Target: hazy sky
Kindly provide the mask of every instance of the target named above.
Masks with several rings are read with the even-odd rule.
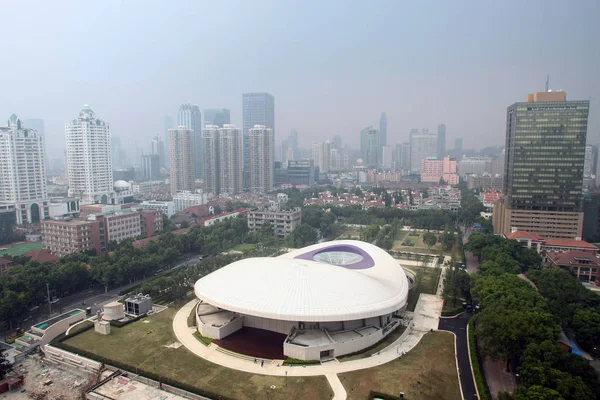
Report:
[[[388,142],[407,140],[410,127],[436,129],[438,123],[447,123],[448,149],[453,147],[455,137],[464,136],[465,148],[504,144],[506,107],[516,101],[522,101],[529,92],[543,90],[547,72],[551,77],[551,88],[567,90],[568,99],[591,99],[588,143],[600,143],[600,0],[554,1],[361,1],[176,1],[61,1],[0,1],[2,60],[0,70],[0,118],[7,119],[11,111],[23,118],[44,118],[49,152],[64,148],[64,123],[78,114],[84,104],[90,104],[98,116],[110,123],[112,134],[147,145],[153,135],[162,133],[164,115],[175,115],[180,102],[192,102],[203,108],[231,108],[232,122],[241,127],[241,93],[261,90],[275,95],[277,141],[296,127],[301,145],[307,147],[312,141],[340,135],[345,142],[358,147],[360,129],[378,122],[381,111],[388,112]]]

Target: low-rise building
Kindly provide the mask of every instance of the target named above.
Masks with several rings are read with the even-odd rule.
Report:
[[[442,159],[432,158],[423,159],[421,163],[421,182],[438,183],[442,180],[447,184],[456,185],[459,181],[459,177],[457,173],[457,165],[456,161],[447,156]]]
[[[282,209],[279,204],[274,204],[266,207],[254,209],[248,212],[248,227],[251,232],[255,232],[261,229],[264,225],[268,223],[272,225],[276,235],[280,237],[285,237],[292,233],[301,223],[301,208]]]
[[[555,253],[551,256],[547,258],[548,262],[552,265],[567,269],[574,276],[580,281],[585,282],[595,282],[599,279],[600,259],[598,256],[586,251],[569,251],[565,253]]]
[[[201,193],[195,193],[188,191],[181,191],[174,194],[173,198],[175,213],[182,211],[190,207],[206,204],[209,201],[208,194],[200,192]]]
[[[74,220],[46,220],[41,222],[42,240],[42,245],[44,249],[50,250],[52,254],[59,256],[93,250],[99,255],[103,249],[100,236],[100,221]]]
[[[146,210],[160,210],[163,214],[169,218],[175,214],[175,205],[173,201],[148,200],[143,202],[139,204],[139,208],[140,207]]]

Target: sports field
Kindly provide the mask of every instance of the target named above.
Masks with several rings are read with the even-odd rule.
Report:
[[[41,250],[42,246],[41,242],[31,242],[29,243],[20,244],[12,247],[8,247],[8,245],[0,245],[0,248],[7,248],[7,250],[0,251],[0,256],[8,255],[13,256],[18,256],[23,254],[33,249]]]

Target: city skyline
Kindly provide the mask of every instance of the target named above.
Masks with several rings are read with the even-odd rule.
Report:
[[[38,73],[39,63],[5,66],[3,89],[16,95],[0,98],[0,114],[44,119],[49,158],[60,157],[64,148],[61,125],[71,117],[71,110],[88,103],[111,123],[112,135],[122,138],[123,145],[137,139],[144,142],[163,131],[163,116],[175,114],[180,103],[197,103],[201,110],[222,107],[231,109],[231,123],[242,127],[241,93],[256,91],[272,93],[277,99],[277,141],[293,128],[298,129],[301,148],[326,136],[340,135],[349,146],[358,148],[357,134],[364,126],[377,125],[381,112],[387,112],[389,146],[408,139],[408,130],[419,126],[434,129],[441,120],[447,125],[447,144],[462,136],[469,147],[481,148],[489,144],[502,145],[505,108],[524,93],[543,90],[548,73],[552,89],[564,89],[572,99],[590,100],[589,143],[600,143],[600,117],[596,103],[600,97],[600,82],[595,78],[600,67],[600,55],[587,50],[582,38],[600,36],[594,17],[600,13],[599,2],[581,1],[576,8],[557,1],[495,4],[439,4],[434,9],[389,3],[373,8],[363,4],[345,8],[341,2],[305,3],[294,8],[293,15],[284,4],[268,3],[189,4],[189,15],[181,16],[170,5],[151,5],[139,11],[134,4],[107,2],[100,7],[84,4],[73,7],[38,4],[33,10],[20,3],[6,4],[6,14],[14,16],[5,23],[7,31],[21,31],[23,25],[38,27],[3,43],[7,52],[17,57],[29,54],[44,55],[44,74]],[[214,23],[189,24],[201,11],[203,15],[232,15],[236,24],[219,42],[191,41],[185,39],[214,32]],[[75,20],[93,9],[98,18],[88,24],[69,24],[57,29],[51,16]],[[76,55],[84,45],[105,54],[92,63]],[[161,27],[165,18],[183,18],[180,29],[165,33]],[[217,55],[215,63],[207,63],[199,54]],[[306,19],[314,22],[314,30],[306,30]],[[341,49],[333,60],[329,49]],[[178,53],[178,63],[165,62]],[[417,41],[410,32],[423,31]],[[256,29],[256,21],[270,28]],[[135,46],[134,54],[124,49]],[[134,22],[126,15],[137,15]],[[132,22],[141,29],[130,29]],[[571,59],[579,61],[573,69]],[[240,41],[243,32],[251,33]],[[407,57],[417,61],[406,64]]]

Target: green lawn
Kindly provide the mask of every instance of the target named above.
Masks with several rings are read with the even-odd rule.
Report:
[[[135,371],[135,367],[142,367],[171,379],[231,398],[240,399],[250,399],[267,398],[267,390],[269,390],[269,399],[329,399],[333,397],[333,393],[325,377],[289,377],[286,386],[285,377],[276,377],[246,373],[222,367],[199,358],[182,346],[177,349],[165,347],[176,342],[172,329],[172,322],[175,312],[170,308],[155,315],[119,328],[111,327],[111,335],[103,336],[91,329],[65,341],[68,345],[128,364]]]
[[[414,311],[420,293],[431,294],[436,294],[441,272],[441,268],[437,267],[434,268],[430,267],[414,267],[412,266],[405,268],[415,273],[416,284],[409,292],[407,310],[410,311]]]
[[[434,400],[443,399],[450,400],[461,399],[456,366],[454,348],[454,336],[446,332],[434,332],[426,334],[418,345],[404,356],[389,363],[373,368],[345,373],[338,375],[347,392],[348,400],[366,400],[371,391],[379,392],[384,394],[398,396],[400,391],[404,392],[406,399]]]
[[[30,250],[35,249],[41,250],[42,246],[41,242],[33,242],[35,243],[30,243],[18,245],[11,247],[4,251],[0,251],[0,256],[8,255],[13,256],[17,256],[22,255]],[[8,247],[5,245],[0,245],[0,247]]]
[[[398,339],[407,328],[404,326],[400,326],[389,334],[374,347],[372,349],[366,350],[358,354],[338,357],[339,360],[343,362],[370,357],[380,351],[384,349],[390,345]]]
[[[434,254],[438,255],[442,253],[445,254],[451,254],[448,252],[443,252],[441,246],[439,242],[437,243],[429,249],[426,244],[422,241],[423,232],[416,232],[417,236],[412,236],[412,231],[400,231],[395,241],[392,249],[398,251],[417,252],[419,253]],[[436,235],[439,241],[439,236],[437,233]]]
[[[242,252],[255,249],[257,245],[253,244],[243,243],[232,248],[231,251],[237,251]]]

